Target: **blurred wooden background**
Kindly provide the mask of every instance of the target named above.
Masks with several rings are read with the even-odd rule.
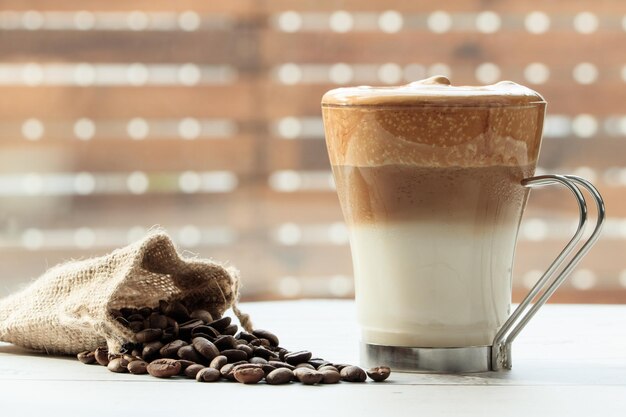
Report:
[[[242,269],[245,299],[353,296],[350,254],[326,155],[319,105],[322,93],[338,85],[403,83],[434,74],[448,75],[457,84],[483,84],[507,78],[533,87],[545,96],[550,105],[540,163],[543,172],[574,173],[594,181],[606,198],[609,218],[603,237],[553,300],[564,302],[626,302],[626,267],[623,261],[626,245],[626,3],[620,0],[587,2],[562,0],[533,4],[511,0],[407,1],[285,1],[232,0],[227,2],[140,0],[134,2],[0,0],[0,296],[13,291],[59,261],[101,254],[136,239],[156,224],[164,228],[189,252],[229,262]],[[567,241],[574,222],[574,204],[564,191],[534,190],[522,227],[514,272],[517,300]]]

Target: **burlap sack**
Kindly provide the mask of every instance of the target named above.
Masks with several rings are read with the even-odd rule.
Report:
[[[250,329],[249,318],[237,309],[240,283],[238,273],[234,268],[226,268],[212,261],[179,256],[170,238],[164,232],[153,232],[142,240],[102,257],[79,261],[74,261],[53,267],[23,290],[0,301],[0,340],[38,351],[54,354],[74,354],[108,344],[109,351],[117,352],[124,343],[135,340],[133,333],[113,319],[108,311],[124,307],[156,307],[160,299],[184,301],[189,307],[206,309],[215,317],[222,316],[227,309],[232,307],[244,328]]]

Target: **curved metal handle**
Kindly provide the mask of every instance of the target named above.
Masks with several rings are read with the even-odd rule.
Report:
[[[513,313],[503,325],[494,338],[492,347],[491,364],[492,370],[511,369],[511,344],[516,337],[537,312],[564,281],[599,237],[605,218],[605,208],[603,200],[596,188],[588,181],[580,177],[568,175],[542,175],[523,180],[522,185],[528,187],[534,187],[553,184],[561,184],[570,190],[576,199],[579,209],[579,225],[573,237],[553,262]],[[585,198],[578,187],[582,187],[587,190],[595,201],[597,209],[597,221],[592,234],[561,271],[555,275],[555,271],[560,267],[582,237],[587,221],[587,206]],[[533,299],[542,291],[544,290],[536,302],[532,303]]]

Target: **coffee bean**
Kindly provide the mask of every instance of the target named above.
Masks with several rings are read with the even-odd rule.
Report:
[[[213,321],[208,324],[211,328],[212,327],[218,331],[221,332],[228,327],[231,323],[231,319],[228,315]]]
[[[278,368],[276,368],[273,366],[266,363],[267,364],[261,364],[261,368],[266,376],[271,372]]]
[[[268,364],[268,362],[266,359],[259,357],[251,357],[253,358],[249,358],[249,362],[251,363],[263,365],[266,364]]]
[[[136,357],[141,358],[142,356],[142,349],[136,348],[131,351],[131,355]]]
[[[256,329],[251,333],[255,336],[260,339],[265,339],[269,341],[271,347],[276,347],[279,345],[279,340],[277,336],[271,332],[266,330],[260,329]]]
[[[161,314],[156,313],[152,313],[148,318],[149,327],[152,328],[164,329],[168,327],[168,322],[167,317]]]
[[[167,301],[163,300],[159,300],[159,302],[158,306],[156,310],[160,311],[162,314],[167,309],[168,303]]]
[[[265,375],[264,371],[260,368],[256,368],[246,367],[243,368],[239,367],[235,367],[233,373],[234,371],[234,377],[238,382],[246,384],[255,384],[262,380]]]
[[[219,371],[213,368],[203,368],[203,369],[199,371],[196,375],[196,381],[201,382],[214,382],[220,379],[221,375]]]
[[[169,303],[169,304],[164,313],[169,316],[179,321],[189,320],[189,312],[185,306],[181,302],[177,301],[173,301]]]
[[[236,339],[231,335],[223,335],[215,339],[214,343],[215,345],[220,351],[230,349],[235,349],[237,345]]]
[[[294,374],[290,369],[286,368],[277,368],[269,373],[266,377],[266,382],[271,385],[275,385],[286,384],[290,382],[294,378]]]
[[[228,326],[221,332],[221,333],[225,335],[230,335],[234,336],[237,332],[238,331],[238,327],[236,324],[232,324]]]
[[[144,326],[143,321],[133,321],[129,323],[128,327],[133,333],[137,333],[144,329]]]
[[[266,348],[262,346],[259,346],[255,347],[253,352],[253,356],[263,358],[267,360],[271,360],[278,359],[278,356],[273,352]]]
[[[164,346],[162,342],[158,341],[154,341],[156,342],[151,342],[144,345],[142,352],[142,358],[147,361],[151,361],[157,357],[160,353],[160,349]]]
[[[129,362],[124,359],[125,358],[120,357],[112,359],[108,364],[107,367],[111,372],[122,373],[128,372],[127,367],[129,363]]]
[[[270,347],[270,343],[269,340],[262,338],[259,338],[255,339],[250,342],[249,343],[250,346],[257,346]]]
[[[150,375],[160,378],[168,378],[179,374],[181,369],[181,364],[177,360],[171,359],[158,359],[153,361],[147,366],[147,370]]]
[[[339,382],[341,378],[340,373],[335,370],[325,369],[327,370],[319,371],[322,375],[322,378],[321,383],[326,384],[334,384]]]
[[[138,313],[142,315],[145,319],[146,318],[152,313],[152,309],[149,307],[144,307],[139,309],[138,308]]]
[[[297,365],[296,364],[296,369],[301,368],[307,368],[313,370],[315,370],[315,367],[312,365],[308,363],[301,363]]]
[[[348,366],[343,368],[340,372],[341,379],[348,382],[364,382],[367,377],[366,372],[362,369],[356,366]]]
[[[131,315],[126,319],[130,322],[136,321],[140,321],[143,322],[144,318],[144,316],[139,313],[136,313]]]
[[[237,351],[238,350],[240,350],[246,353],[247,357],[247,358],[251,358],[253,356],[254,350],[249,346],[245,344],[240,344],[236,346]]]
[[[320,383],[322,381],[323,375],[322,373],[317,371],[306,368],[299,368],[292,372],[295,376],[298,381],[305,385],[312,385]]]
[[[99,364],[103,366],[107,366],[109,362],[108,354],[108,350],[109,349],[100,347],[95,350],[94,355],[95,359]]]
[[[206,339],[202,338],[194,338],[192,342],[193,347],[205,360],[209,362],[213,360],[217,356],[221,354],[215,344]]]
[[[127,317],[137,312],[137,309],[128,307],[124,307],[119,309],[120,313],[125,317]]]
[[[197,363],[188,360],[182,359],[177,359],[177,360],[181,365],[181,373],[186,370],[189,366],[195,365]]]
[[[221,376],[230,381],[234,381],[233,369],[236,365],[234,363],[230,364],[227,364],[222,367],[219,372],[220,372]]]
[[[121,317],[116,317],[116,319],[115,320],[122,325],[122,326],[127,327],[129,326],[129,322],[126,318],[119,316]]]
[[[77,354],[77,359],[81,362],[85,364],[92,364],[96,362],[95,353],[90,351],[86,351]]]
[[[149,328],[141,331],[135,334],[135,337],[138,343],[146,343],[156,341],[161,338],[163,333],[162,329]]]
[[[190,317],[189,318],[202,320],[205,323],[209,323],[213,321],[213,319],[212,315],[208,311],[200,309],[191,312]]]
[[[203,365],[199,364],[193,364],[186,368],[183,373],[186,377],[191,379],[195,379],[199,371],[206,368]]]
[[[129,363],[127,367],[128,371],[132,374],[138,375],[141,374],[146,374],[147,372],[147,368],[148,364],[145,361],[141,360],[137,360]]]
[[[295,366],[289,364],[284,362],[278,361],[274,361],[270,360],[268,363],[273,366],[277,368],[286,368],[292,370],[292,371],[295,370]]]
[[[178,357],[177,353],[180,348],[188,345],[188,343],[184,341],[179,339],[180,340],[175,340],[163,346],[159,351],[161,356],[165,358],[176,358]]]
[[[257,337],[252,334],[242,330],[242,331],[238,333],[235,337],[238,339],[242,339],[249,343],[250,342],[255,339],[257,339]]]
[[[214,358],[210,363],[209,367],[219,370],[225,365],[227,364],[228,360],[226,356],[220,355]]]
[[[313,358],[308,361],[309,364],[313,365],[315,369],[317,369],[322,366],[328,365],[332,365],[332,363],[321,358]]]
[[[195,327],[191,330],[191,333],[192,337],[196,337],[197,335],[202,334],[212,337],[214,339],[219,337],[219,333],[216,330],[209,326],[204,325],[200,325]]]
[[[202,320],[196,319],[194,319],[183,323],[179,325],[179,335],[181,339],[188,339],[190,338],[192,334],[192,330],[196,327],[205,325],[204,324]]]
[[[296,352],[292,352],[288,354],[285,355],[285,362],[286,362],[295,366],[296,365],[300,363],[307,362],[311,359],[312,355],[312,353],[308,351],[300,351]]]
[[[339,370],[333,366],[331,365],[326,365],[324,366],[319,367],[321,368],[316,369],[321,372],[328,370],[335,371],[335,372],[339,372]]]
[[[390,375],[391,371],[389,367],[385,366],[380,366],[372,368],[371,368],[366,371],[367,375],[374,381],[377,382],[381,382],[387,379]]]
[[[222,351],[220,354],[227,357],[229,363],[231,363],[239,361],[243,361],[247,359],[247,354],[243,351],[235,349],[229,349]]]
[[[125,354],[122,356],[126,361],[130,362],[138,360],[142,360],[141,359],[140,357],[136,357],[130,354]]]
[[[190,345],[181,347],[178,351],[177,354],[179,358],[191,361],[195,363],[204,363],[205,361],[202,355],[201,355],[195,350],[193,346]]]
[[[350,364],[341,364],[333,363],[332,366],[334,366],[340,373],[342,369],[346,367],[351,366]]]
[[[287,349],[280,347],[279,347],[277,351],[279,358],[282,361],[284,361],[285,356],[289,353],[290,353]]]

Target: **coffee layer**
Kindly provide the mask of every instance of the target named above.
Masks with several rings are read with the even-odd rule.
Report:
[[[324,95],[322,108],[329,156],[332,165],[375,166],[399,164],[429,167],[463,167],[510,166],[534,164],[537,160],[545,110],[545,103],[540,95],[525,87],[509,82],[481,87],[457,87],[449,85],[447,79],[441,77],[403,86],[382,88],[364,87],[332,90]]]
[[[461,167],[435,168],[401,165],[389,165],[373,167],[339,166],[334,164],[333,171],[344,216],[349,225],[368,224],[375,223],[380,224],[413,221],[451,223],[462,222],[477,226],[484,224],[518,224],[528,192],[521,184],[521,179],[533,175],[534,165],[514,166],[493,166],[473,168]]]

